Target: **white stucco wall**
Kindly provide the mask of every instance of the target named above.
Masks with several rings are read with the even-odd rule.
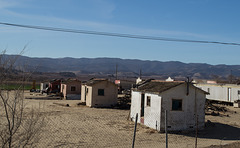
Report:
[[[207,99],[212,100],[228,102],[233,102],[240,99],[240,94],[239,96],[238,91],[240,91],[240,87],[239,85],[227,84],[219,85],[221,84],[196,84],[194,85],[208,92],[209,89],[210,91],[210,95],[206,95]]]
[[[142,118],[142,121],[144,121],[144,125],[158,130],[159,132],[160,128],[160,124],[161,108],[160,109],[161,103],[161,97],[158,95],[149,93],[145,93],[144,102],[144,117],[142,117],[141,116],[141,92],[135,91],[132,90],[131,105],[131,109],[130,116],[133,122],[134,121],[135,121],[136,114],[138,113],[138,123],[140,123]],[[147,106],[147,98],[148,96],[152,98],[151,99],[150,106]]]
[[[86,106],[92,107],[92,87],[90,86],[86,86],[87,89],[86,94]]]
[[[149,127],[153,128],[159,131],[160,129],[160,125],[161,121],[160,123],[161,115],[161,96],[154,94],[149,93],[145,93],[144,112],[144,124]],[[147,106],[147,99],[148,95],[151,99],[150,98],[151,103],[150,101],[150,106]]]
[[[145,93],[144,117],[144,125],[148,126],[159,131],[165,131],[165,110],[169,111],[168,112],[168,126],[169,126],[168,130],[171,131],[195,129],[196,118],[195,113],[196,111],[198,118],[198,128],[201,129],[205,126],[205,101],[206,97],[204,92],[192,86],[189,87],[189,95],[186,95],[187,91],[187,84],[182,85],[178,86],[167,91],[159,95],[152,93]],[[142,92],[132,90],[131,107],[130,117],[134,122],[135,120],[136,113],[140,114],[139,115],[138,122],[141,123],[141,96]],[[172,111],[172,99],[182,99],[182,111]],[[147,96],[151,96],[151,107],[147,106]],[[195,111],[195,99],[197,107]]]
[[[141,92],[133,91],[132,89],[131,96],[131,106],[130,111],[131,109],[130,113],[130,117],[132,121],[135,121],[137,112],[138,114],[138,122],[140,122],[140,118],[141,104]]]
[[[162,93],[162,99],[161,126],[161,130],[165,129],[164,125],[165,117],[165,110],[169,111],[168,112],[168,126],[169,126],[168,130],[171,131],[184,130],[191,129],[195,129],[196,122],[196,118],[195,113],[197,114],[198,118],[198,128],[201,129],[204,127],[205,121],[205,100],[206,98],[204,93],[198,89],[192,86],[189,87],[189,95],[186,95],[187,91],[187,86],[188,85],[185,84],[178,86]],[[182,110],[180,111],[173,111],[172,108],[172,100],[175,99],[182,99]],[[195,108],[195,100],[196,102],[196,111]]]

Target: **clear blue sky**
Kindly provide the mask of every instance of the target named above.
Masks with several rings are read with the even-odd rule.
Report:
[[[33,25],[73,29],[130,34],[183,39],[231,42],[240,43],[240,1],[238,0],[0,0],[0,22],[4,22],[27,25]],[[126,59],[156,60],[161,61],[179,61],[187,63],[200,63],[238,65],[240,64],[240,46],[232,46],[212,44],[183,43],[175,42],[144,40],[123,38],[91,35],[56,32],[37,30],[0,25],[0,50],[7,49],[7,53],[12,54],[18,53],[27,44],[27,49],[24,55],[32,57],[50,57],[54,58],[71,57],[78,58],[85,57],[89,58],[104,57],[114,57]]]

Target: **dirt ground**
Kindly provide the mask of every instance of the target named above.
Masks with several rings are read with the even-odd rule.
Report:
[[[113,147],[131,147],[132,143],[134,127],[134,123],[128,120],[129,110],[94,108],[90,108],[82,105],[78,105],[79,100],[48,100],[43,96],[39,96],[35,94],[26,93],[25,96],[32,99],[25,99],[27,105],[26,109],[29,110],[32,108],[40,108],[41,113],[46,117],[46,125],[40,136],[38,147]],[[206,115],[206,122],[209,120],[205,129],[199,132],[197,140],[197,147],[215,147],[212,145],[224,145],[239,142],[240,138],[240,108],[234,108],[229,106],[227,111],[224,115],[218,116]],[[146,127],[138,124],[135,145],[136,148],[152,147],[150,148],[159,147],[165,147],[165,140],[166,138],[164,133],[159,133],[152,129]],[[191,132],[185,132],[172,134],[168,134],[168,147],[172,148],[181,147],[185,148],[188,147],[195,147],[196,138],[195,137],[195,131]]]

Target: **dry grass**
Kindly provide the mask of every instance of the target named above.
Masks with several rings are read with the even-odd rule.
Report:
[[[89,108],[82,105],[78,105],[79,101],[77,100],[44,100],[26,99],[27,109],[34,107],[40,108],[42,114],[46,115],[47,124],[40,136],[41,137],[38,144],[39,147],[131,147],[134,127],[134,123],[128,120],[129,110],[108,109],[100,108]],[[198,147],[207,147],[213,145],[224,145],[236,142],[238,142],[240,138],[240,113],[240,109],[229,107],[227,108],[233,112],[228,112],[229,116],[214,116],[206,115],[206,121],[210,120],[214,125],[205,128],[205,130],[199,132]],[[159,133],[153,129],[138,124],[135,147],[165,147],[165,133]],[[169,147],[195,147],[195,132],[187,132],[189,133],[168,134]],[[65,105],[69,103],[69,107]]]

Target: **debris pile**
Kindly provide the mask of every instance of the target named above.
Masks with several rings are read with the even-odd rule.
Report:
[[[130,105],[131,99],[127,97],[119,97],[118,100],[118,105],[117,103],[116,108],[123,109],[130,109]]]
[[[213,104],[211,101],[207,100],[205,106],[205,114],[207,115],[218,116],[222,115],[229,116],[229,115],[225,113],[228,111],[227,108],[221,105],[217,104]]]

